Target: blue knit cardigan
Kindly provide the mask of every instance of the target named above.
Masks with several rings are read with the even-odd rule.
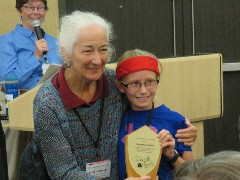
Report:
[[[113,70],[106,68],[104,72],[107,78],[109,87],[109,92],[108,96],[104,98],[104,104],[103,119],[100,140],[100,144],[98,149],[94,148],[93,143],[83,127],[79,119],[73,110],[66,110],[64,105],[57,91],[52,84],[50,80],[46,81],[40,89],[37,94],[34,101],[34,119],[35,133],[31,143],[26,149],[22,157],[21,168],[21,175],[20,179],[79,179],[98,179],[85,172],[87,163],[95,161],[96,154],[97,150],[102,160],[107,159],[111,160],[111,177],[107,179],[118,179],[117,150],[117,143],[122,114],[122,98],[114,84],[115,78],[115,73]],[[87,128],[96,142],[98,132],[97,129],[99,125],[101,102],[103,98],[99,98],[91,107],[79,107],[76,109]]]

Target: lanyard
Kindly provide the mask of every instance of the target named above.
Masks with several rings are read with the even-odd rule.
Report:
[[[154,102],[152,102],[152,107],[149,115],[147,120],[146,125],[149,126],[150,124],[151,119],[154,111]],[[127,135],[129,133],[129,129],[130,117],[130,112],[128,112],[127,126]]]
[[[96,150],[98,149],[99,145],[101,132],[102,122],[103,115],[104,101],[104,97],[103,97],[101,105],[100,118],[100,120],[98,130],[98,134],[97,139],[95,142],[92,136],[86,126],[82,120],[82,119],[76,109],[75,107],[74,110],[74,111],[76,115],[77,115],[83,126],[83,127],[88,135],[91,139],[93,143]],[[99,158],[99,154],[97,150],[96,156],[97,160]]]

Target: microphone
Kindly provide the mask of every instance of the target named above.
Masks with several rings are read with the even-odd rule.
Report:
[[[34,20],[32,24],[32,26],[33,26],[38,40],[45,38],[43,36],[43,34],[40,26],[41,24],[39,20]]]
[[[40,21],[38,20],[34,20],[32,24],[32,25],[34,29],[38,40],[45,38],[44,37],[43,32],[40,25],[41,25]],[[46,62],[47,62],[47,58],[46,57],[47,51],[43,51],[43,55]]]

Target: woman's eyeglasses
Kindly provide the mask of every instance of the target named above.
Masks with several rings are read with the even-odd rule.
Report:
[[[46,11],[45,10],[45,6],[21,6],[24,7],[28,10],[27,11],[33,12],[32,11],[36,10],[35,9],[35,8],[40,12]]]

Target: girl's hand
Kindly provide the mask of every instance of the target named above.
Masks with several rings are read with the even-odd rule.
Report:
[[[162,152],[165,157],[170,159],[171,158],[174,156],[175,144],[175,140],[170,133],[170,132],[164,129],[160,131],[157,136],[159,139],[159,141],[161,145]]]

